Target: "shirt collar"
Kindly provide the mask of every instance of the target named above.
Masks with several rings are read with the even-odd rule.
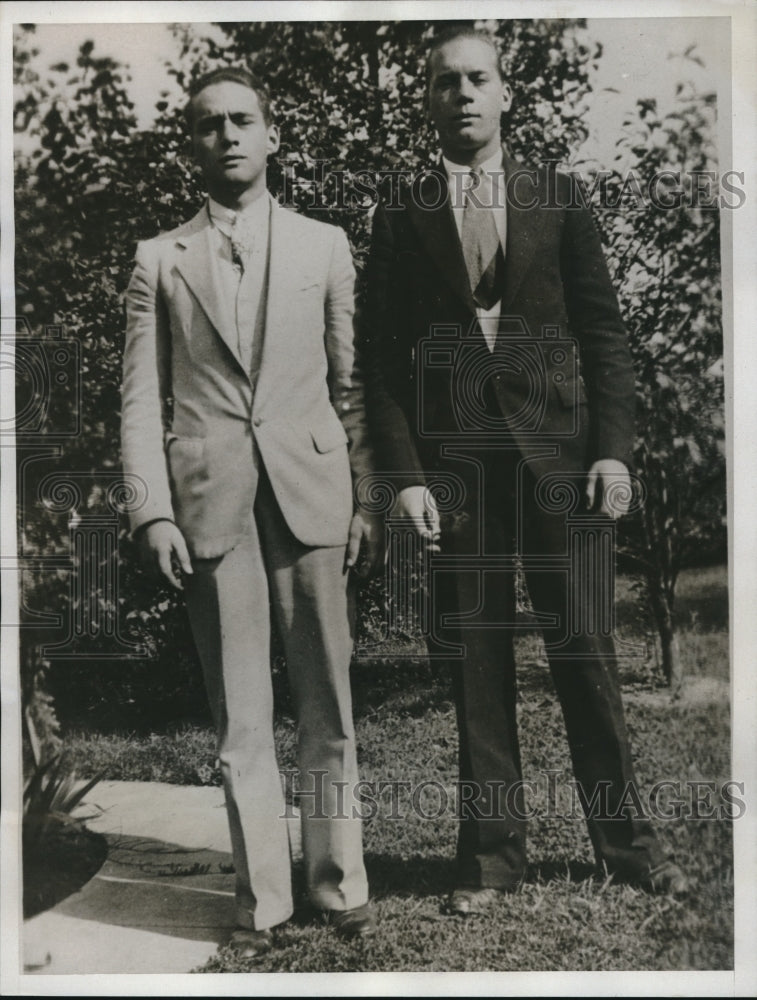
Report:
[[[238,211],[227,208],[208,196],[208,212],[213,225],[230,239],[233,223],[238,218],[251,228],[263,225],[266,219],[270,201],[270,194],[266,191],[243,209]]]
[[[502,149],[498,148],[496,152],[488,159],[478,166],[477,171],[482,174],[495,174],[504,170]],[[449,180],[454,176],[458,176],[470,173],[472,168],[470,166],[457,164],[442,155],[442,161]]]

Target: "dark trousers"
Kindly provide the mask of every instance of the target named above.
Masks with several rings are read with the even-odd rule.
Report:
[[[589,620],[586,569],[569,568],[567,513],[548,503],[514,449],[490,452],[481,465],[485,484],[464,516],[442,524],[442,552],[461,557],[476,551],[488,558],[519,553],[522,557],[529,594],[535,613],[550,616],[542,628],[550,668],[565,720],[575,778],[587,803],[599,795],[586,818],[597,861],[621,877],[638,878],[665,859],[649,821],[629,809],[615,818],[629,784],[635,781],[619,686],[613,637],[602,629],[575,625]],[[516,717],[516,680],[514,655],[515,573],[512,567],[492,568],[483,574],[470,568],[435,574],[432,595],[437,637],[463,645],[463,657],[451,658],[459,729],[459,762],[462,804],[457,851],[459,886],[511,889],[523,878],[526,862],[526,821]],[[449,615],[461,619],[457,624],[441,624]],[[430,652],[439,651],[431,639]]]

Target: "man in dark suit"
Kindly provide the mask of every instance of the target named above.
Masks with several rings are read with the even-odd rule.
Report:
[[[148,499],[130,518],[145,558],[171,585],[183,589],[216,724],[236,875],[237,929],[231,943],[243,957],[253,957],[271,947],[271,929],[290,918],[293,907],[286,808],[274,747],[270,647],[271,616],[281,635],[297,717],[304,863],[310,900],[344,936],[363,936],[375,930],[362,853],[349,671],[353,641],[354,597],[350,574],[364,542],[369,558],[379,550],[374,524],[353,509],[352,480],[373,468],[366,430],[362,376],[353,340],[354,268],[344,232],[280,208],[266,189],[266,163],[279,141],[266,87],[247,71],[227,67],[200,79],[191,90],[187,113],[193,150],[210,196],[190,222],[139,245],[128,291],[123,385],[122,444],[124,469],[145,481]]]
[[[552,675],[563,708],[575,776],[585,802],[589,831],[598,862],[616,877],[662,892],[687,890],[683,872],[665,857],[647,818],[623,808],[624,796],[635,781],[620,697],[611,627],[606,628],[608,527],[627,508],[631,493],[628,469],[634,434],[634,379],[626,335],[596,229],[567,177],[548,170],[529,171],[514,161],[501,143],[500,123],[512,100],[492,37],[465,27],[436,35],[427,58],[427,110],[442,147],[442,161],[418,177],[393,206],[380,204],[375,213],[366,310],[366,335],[370,357],[366,404],[382,468],[399,492],[394,514],[411,526],[430,554],[431,626],[429,652],[452,659],[460,741],[461,817],[457,849],[458,873],[449,908],[457,914],[480,912],[523,879],[526,864],[524,799],[517,731],[513,630],[515,618],[515,552],[521,558],[534,611],[542,627]],[[434,482],[463,499],[458,509],[441,518],[434,500]]]

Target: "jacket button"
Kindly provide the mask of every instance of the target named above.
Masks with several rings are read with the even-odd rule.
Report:
[[[255,427],[259,427],[262,423],[263,421],[261,417],[257,417],[253,420],[253,424]]]

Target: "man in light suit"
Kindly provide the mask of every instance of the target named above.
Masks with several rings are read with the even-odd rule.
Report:
[[[393,205],[378,205],[374,220],[366,315],[368,366],[366,397],[380,468],[397,482],[396,516],[406,520],[429,549],[433,622],[429,651],[452,656],[460,741],[461,819],[458,838],[456,883],[448,905],[454,914],[480,913],[521,882],[526,870],[525,807],[516,718],[516,683],[513,647],[516,551],[522,558],[531,601],[541,621],[553,678],[562,705],[575,775],[586,801],[589,831],[598,862],[615,876],[657,891],[685,892],[685,876],[664,854],[647,819],[621,807],[635,780],[619,690],[612,633],[590,624],[613,595],[591,588],[590,568],[570,562],[569,515],[583,517],[583,538],[608,539],[607,525],[627,508],[634,418],[634,377],[624,329],[597,231],[567,177],[548,170],[527,171],[501,146],[500,123],[512,100],[492,37],[469,28],[453,28],[433,38],[427,62],[427,110],[440,140],[442,159],[413,183]],[[465,505],[446,520],[440,519],[429,483],[457,483]]]
[[[191,87],[187,113],[193,151],[209,191],[208,201],[188,224],[140,244],[127,297],[127,328],[123,380],[122,443],[124,470],[141,477],[147,488],[146,504],[132,515],[132,527],[147,560],[174,586],[183,590],[219,736],[219,751],[236,871],[237,929],[231,943],[246,958],[269,949],[272,928],[289,919],[293,906],[285,803],[274,748],[269,647],[271,614],[282,637],[297,718],[304,861],[310,900],[344,936],[364,936],[375,929],[362,855],[361,828],[354,790],[358,778],[348,672],[353,642],[353,603],[351,573],[363,554],[369,567],[379,548],[375,525],[353,509],[352,479],[372,469],[353,331],[353,264],[344,232],[280,208],[265,188],[266,163],[280,143],[266,87],[247,71],[230,68],[212,72]]]

